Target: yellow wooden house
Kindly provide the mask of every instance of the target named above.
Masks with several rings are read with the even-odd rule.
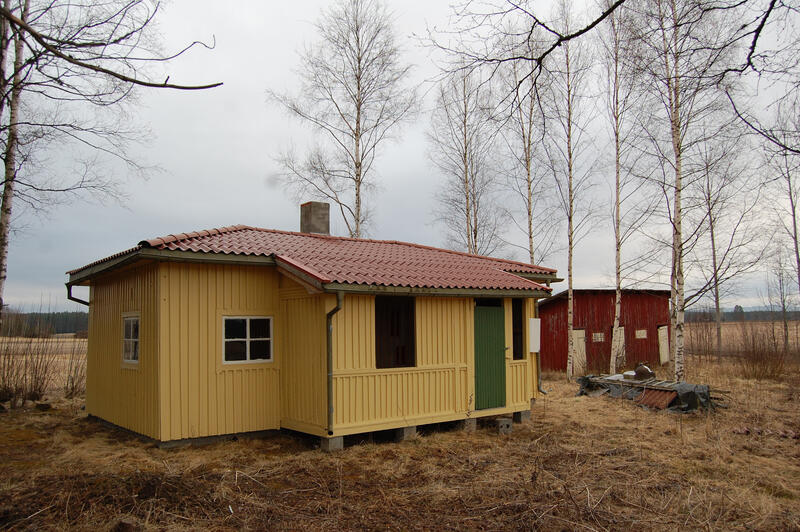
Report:
[[[538,394],[535,300],[549,295],[554,269],[407,243],[328,236],[328,204],[312,202],[302,205],[300,233],[236,226],[146,240],[132,248],[69,272],[68,297],[89,305],[86,409],[90,415],[163,442],[284,428],[319,436],[325,449],[340,448],[343,436],[393,428],[408,434],[418,425],[501,415],[529,416],[531,402]],[[89,301],[81,301],[71,294],[73,285],[89,286]]]

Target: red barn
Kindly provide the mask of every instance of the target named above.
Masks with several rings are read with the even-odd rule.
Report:
[[[665,290],[644,290],[622,289],[620,326],[624,328],[624,344],[627,364],[631,366],[642,360],[655,365],[667,362],[669,350],[669,306],[670,292]],[[614,311],[615,289],[575,289],[574,297],[575,373],[607,373],[609,369]],[[538,303],[538,313],[541,320],[541,366],[544,371],[565,371],[568,345],[567,290]]]

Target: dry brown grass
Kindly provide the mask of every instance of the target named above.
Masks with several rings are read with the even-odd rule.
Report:
[[[0,415],[0,529],[107,529],[123,518],[147,529],[456,529],[611,529],[797,529],[800,525],[800,444],[790,433],[800,433],[800,371],[794,365],[782,381],[754,381],[738,378],[734,370],[689,359],[690,380],[730,390],[732,408],[710,414],[680,415],[642,410],[629,401],[575,396],[577,385],[564,383],[562,375],[544,382],[549,395],[536,403],[531,421],[516,426],[512,435],[501,436],[487,423],[475,433],[436,430],[404,443],[361,443],[330,455],[314,449],[315,440],[289,433],[193,448],[162,450],[123,431],[110,429],[87,419],[78,400],[56,399],[53,411],[18,410]]]
[[[722,322],[722,353],[738,353],[749,337],[756,335],[762,338],[770,344],[780,348],[783,348],[783,323],[779,321],[747,322]],[[716,324],[712,322],[691,322],[686,324],[686,349],[697,355],[713,355],[716,348]],[[789,347],[791,351],[800,351],[800,321],[789,321],[788,326]]]

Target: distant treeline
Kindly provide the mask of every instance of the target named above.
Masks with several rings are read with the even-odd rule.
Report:
[[[750,310],[746,311],[738,309],[731,311],[724,311],[722,314],[722,320],[726,322],[768,321],[782,321],[783,317],[779,309],[773,310]],[[686,312],[686,322],[700,322],[715,321],[715,314],[713,309],[695,309]],[[800,320],[800,311],[787,311],[787,320],[792,321]]]
[[[84,337],[88,327],[88,312],[48,312],[20,313],[6,308],[3,313],[3,321],[0,335],[5,336],[40,337],[45,337],[53,334],[74,333]]]

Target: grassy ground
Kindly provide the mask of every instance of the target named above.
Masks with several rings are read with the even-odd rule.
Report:
[[[488,423],[473,433],[439,429],[404,443],[360,443],[330,455],[315,449],[315,440],[280,432],[268,437],[164,451],[123,431],[108,428],[87,419],[80,400],[53,399],[53,411],[25,409],[0,414],[0,529],[108,529],[123,521],[145,529],[266,529],[386,529],[629,529],[800,529],[800,440],[794,438],[800,431],[800,373],[795,366],[782,381],[755,382],[738,379],[733,368],[690,359],[691,381],[706,382],[731,391],[731,408],[711,414],[678,415],[645,411],[629,401],[574,396],[577,386],[556,375],[544,382],[549,395],[536,403],[531,420],[515,427],[512,435],[502,436]]]

